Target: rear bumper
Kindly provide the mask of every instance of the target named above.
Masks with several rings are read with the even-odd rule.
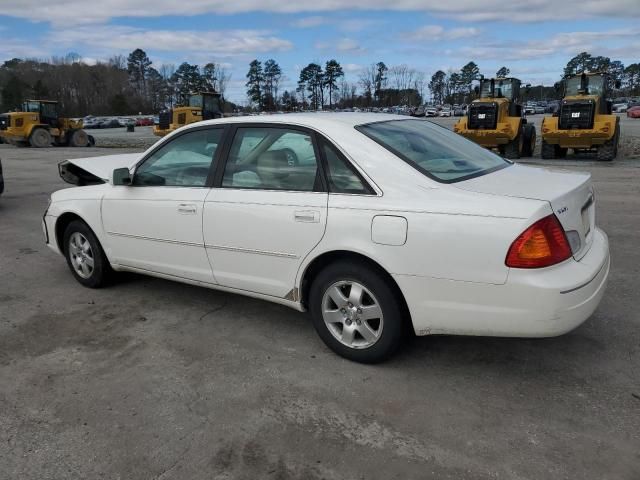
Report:
[[[608,241],[605,233],[596,228],[592,245],[588,253],[578,261],[572,259],[555,266],[537,270],[511,269],[506,284],[495,285],[402,275],[394,275],[407,301],[417,335],[448,334],[518,337],[552,337],[571,331],[590,317],[600,303],[606,287],[610,265]]]

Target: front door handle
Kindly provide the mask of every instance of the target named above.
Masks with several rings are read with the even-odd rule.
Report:
[[[296,222],[311,223],[319,223],[320,219],[320,211],[306,210],[304,211],[295,211],[294,218]]]
[[[182,214],[196,214],[197,210],[197,206],[194,204],[179,204],[178,207],[178,212]]]

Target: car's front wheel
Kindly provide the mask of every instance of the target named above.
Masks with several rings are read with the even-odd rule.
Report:
[[[318,274],[312,283],[309,298],[309,306],[315,329],[327,346],[340,355],[351,360],[364,363],[374,363],[382,361],[391,356],[401,343],[404,331],[403,324],[403,310],[401,300],[389,280],[376,270],[363,263],[355,262],[342,262],[331,264]]]
[[[98,240],[88,226],[83,221],[75,220],[68,225],[65,231],[63,239],[64,252],[68,265],[77,281],[83,285],[90,288],[98,288],[102,286],[106,283],[111,272],[111,267]]]

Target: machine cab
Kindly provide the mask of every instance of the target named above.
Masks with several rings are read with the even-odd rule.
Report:
[[[514,78],[493,78],[489,79],[480,79],[479,95],[481,99],[487,99],[504,98],[512,102],[517,102],[520,97],[520,92],[521,80]]]
[[[208,120],[222,117],[222,112],[220,99],[221,94],[214,92],[200,92],[198,93],[188,95],[187,103],[189,107],[200,108],[202,113],[202,120]]]
[[[54,128],[59,127],[59,122],[60,114],[59,103],[55,101],[37,100],[28,100],[22,104],[22,111],[28,113],[35,113],[39,114],[39,122],[42,124],[46,124]]]

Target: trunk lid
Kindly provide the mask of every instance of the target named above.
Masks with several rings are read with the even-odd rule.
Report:
[[[141,153],[135,153],[131,154],[123,154],[102,156],[65,160],[59,164],[59,173],[61,178],[68,183],[76,185],[90,185],[110,182],[111,177],[114,169],[123,167],[130,168],[134,166],[141,157]]]
[[[578,260],[587,253],[592,243],[595,226],[595,201],[590,173],[562,171],[516,164],[510,167],[492,173],[454,184],[458,188],[479,193],[540,200],[549,202],[554,213],[562,225],[567,235],[574,257]]]

